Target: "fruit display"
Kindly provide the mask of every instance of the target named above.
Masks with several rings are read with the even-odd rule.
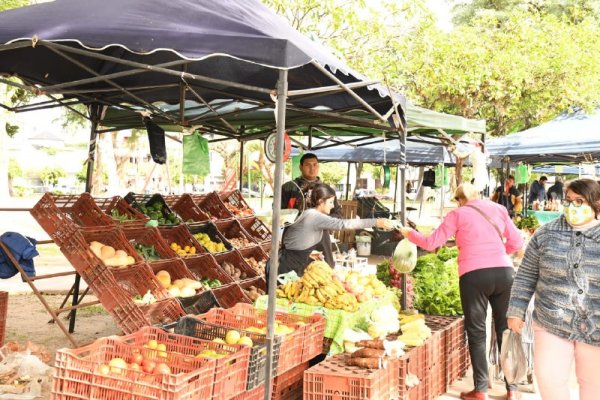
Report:
[[[99,258],[106,266],[114,268],[124,268],[135,263],[135,259],[123,250],[116,250],[112,246],[104,245],[103,243],[96,241],[92,241],[89,245],[90,250]]]
[[[134,349],[128,363],[123,357],[115,357],[109,360],[108,364],[101,364],[98,370],[101,375],[118,374],[122,374],[127,370],[139,371],[148,374],[159,374],[157,375],[171,374],[171,369],[167,362],[167,346],[163,343],[159,343],[155,340],[149,340],[143,347],[143,349]]]
[[[177,253],[178,256],[185,257],[197,254],[196,253],[196,248],[193,246],[186,245],[182,247],[178,243],[174,242],[170,243],[170,248]]]
[[[245,217],[254,215],[254,213],[252,209],[241,204],[241,203],[237,206],[228,202],[223,203],[225,206],[234,216],[239,217]]]
[[[277,297],[286,298],[295,302],[305,303],[309,305],[321,305],[327,308],[334,309],[339,309],[351,312],[358,310],[359,305],[356,297],[352,294],[346,291],[342,282],[338,279],[331,279],[334,275],[332,270],[327,263],[320,261],[313,261],[306,269],[301,279],[280,286],[277,290]]]
[[[183,222],[181,220],[174,212],[163,212],[165,205],[158,201],[151,204],[145,205],[141,204],[137,204],[136,207],[143,213],[148,216],[151,220],[155,220],[161,225],[177,225]]]
[[[196,295],[196,291],[204,288],[203,283],[189,278],[183,278],[172,281],[171,277],[169,272],[165,270],[161,270],[156,273],[156,278],[160,283],[162,287],[166,289],[171,296],[176,297],[190,297]]]
[[[244,260],[254,269],[264,276],[265,274],[266,264],[267,260],[258,261],[253,257],[244,258]]]
[[[137,295],[133,297],[132,301],[138,305],[149,305],[153,304],[157,301],[155,297],[151,292],[149,289],[144,296]]]
[[[155,245],[146,245],[138,243],[132,243],[136,251],[147,261],[155,261],[161,259],[160,255],[157,252],[154,246]]]
[[[333,279],[342,282],[346,291],[354,295],[359,303],[370,301],[375,296],[380,296],[385,293],[386,289],[385,285],[374,275],[362,275],[358,272],[354,271],[336,271]]]
[[[226,262],[223,262],[221,266],[225,271],[228,274],[235,280],[237,281],[246,279],[248,277],[246,273],[229,262],[225,261]]]
[[[205,248],[211,253],[215,253],[227,251],[225,244],[221,242],[214,242],[207,233],[200,232],[193,234],[194,238]]]
[[[232,245],[234,247],[239,249],[252,246],[256,244],[255,243],[248,239],[244,237],[234,237],[232,238],[228,238],[228,240]]]
[[[201,277],[200,281],[206,289],[210,289],[215,288],[222,286],[222,282],[218,279],[213,279],[206,277]]]
[[[243,289],[246,294],[250,300],[254,301],[260,297],[261,296],[266,294],[264,290],[261,289],[254,286],[250,286],[246,289]]]

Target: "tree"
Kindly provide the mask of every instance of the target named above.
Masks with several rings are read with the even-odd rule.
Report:
[[[46,167],[39,172],[39,176],[45,186],[55,186],[58,182],[59,178],[67,176],[65,172],[62,168],[58,167]]]
[[[346,176],[347,170],[345,164],[339,163],[320,163],[320,169],[319,174],[322,181],[327,184],[334,187]]]

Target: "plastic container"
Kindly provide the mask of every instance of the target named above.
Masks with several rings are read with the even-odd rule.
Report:
[[[198,199],[197,203],[196,203],[200,210],[207,214],[211,220],[220,220],[229,219],[233,218],[233,214],[228,210],[219,197],[216,192],[212,192]]]
[[[132,297],[137,296],[144,296],[148,291],[153,295],[156,300],[160,300],[170,298],[170,296],[157,279],[151,268],[145,263],[138,263],[125,268],[115,269],[108,269],[119,286]]]
[[[356,235],[355,238],[356,248],[358,257],[359,256],[366,257],[371,255],[371,243],[372,237],[368,235]]]
[[[272,239],[271,231],[261,220],[255,217],[251,217],[247,218],[239,218],[238,220],[244,229],[256,242],[260,244],[268,242],[270,243]]]
[[[178,298],[179,303],[187,315],[196,315],[205,313],[211,309],[219,306],[218,302],[212,290],[206,290],[194,296],[183,298]]]
[[[234,282],[233,278],[223,271],[211,254],[206,253],[195,257],[188,257],[182,260],[195,279],[200,280],[204,278],[217,279],[224,285]]]
[[[228,191],[217,192],[219,197],[223,203],[227,208],[236,218],[240,218],[254,215],[254,211],[248,204],[243,197],[239,190],[232,190]]]
[[[175,212],[177,212],[182,219],[185,223],[196,222],[204,222],[210,220],[210,217],[203,211],[198,207],[192,196],[188,194],[183,194],[179,199],[172,207]]]
[[[207,253],[207,252],[192,235],[188,228],[185,224],[173,227],[161,226],[159,230],[161,236],[165,242],[170,247],[174,243],[178,244],[180,247],[184,248],[188,246],[195,249],[193,254],[189,253],[185,255],[181,254],[182,255],[177,254],[178,257],[185,258]]]
[[[220,267],[234,279],[234,281],[241,281],[259,276],[259,273],[247,264],[245,260],[237,250],[233,250],[226,253],[218,253],[214,255],[215,260]],[[227,266],[236,268],[240,271],[241,275],[237,276],[232,274],[228,271]]]
[[[264,277],[265,273],[266,263],[269,257],[260,246],[253,246],[255,247],[250,247],[239,250],[239,251],[246,263],[259,273],[260,276]]]
[[[252,302],[246,295],[245,293],[237,283],[231,283],[212,290],[214,295],[215,296],[220,307],[227,308],[233,307],[238,303],[246,303],[251,304]]]
[[[157,228],[149,227],[125,227],[122,232],[135,250],[135,245],[151,246],[154,247],[154,253],[163,260],[166,259],[170,259],[178,257],[175,251],[174,252],[162,237]],[[151,263],[159,260],[146,259],[145,256],[139,252],[138,253],[146,262]]]
[[[202,246],[206,251],[212,254],[216,254],[221,253],[225,251],[229,251],[233,249],[232,245],[228,242],[224,236],[219,232],[215,225],[209,222],[204,223],[199,223],[189,224],[188,227],[189,231],[194,238],[201,245],[200,241],[193,235],[200,233],[207,234],[210,240],[215,243],[223,243],[226,250],[220,251],[212,251],[206,247]]]
[[[130,227],[143,227],[149,219],[148,217],[129,204],[126,200],[119,196],[116,196],[111,198],[94,198],[95,202],[102,211],[114,220],[117,225]],[[112,216],[113,211],[127,218],[126,220],[119,220]]]
[[[346,400],[365,400],[398,399],[399,368],[399,360],[389,360],[387,368],[373,370],[345,365],[345,355],[337,355],[329,358],[304,372],[303,395],[304,400],[323,400],[327,399]]]
[[[223,221],[217,221],[214,223],[218,230],[229,242],[234,248],[239,250],[257,245],[252,236],[245,231],[237,220],[225,220]]]

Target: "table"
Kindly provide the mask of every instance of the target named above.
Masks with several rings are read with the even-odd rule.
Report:
[[[562,215],[562,212],[554,211],[539,211],[527,210],[527,215],[534,215],[538,220],[541,226],[557,218],[561,215]]]
[[[326,322],[324,337],[332,339],[329,355],[337,354],[344,351],[343,342],[344,331],[349,328],[352,328],[362,323],[366,317],[370,316],[371,312],[375,309],[388,304],[393,304],[395,294],[387,290],[384,295],[378,298],[360,304],[359,309],[355,312],[349,312],[341,310],[334,310],[326,308],[322,306],[312,306],[302,303],[295,303],[283,298],[278,298],[276,302],[276,310],[307,316],[317,312],[324,315]],[[255,302],[256,309],[266,309],[268,304],[268,296],[265,295],[258,298]]]

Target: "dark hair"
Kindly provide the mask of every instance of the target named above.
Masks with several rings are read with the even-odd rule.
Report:
[[[335,197],[336,194],[333,188],[326,184],[320,183],[314,183],[307,188],[310,192],[309,205],[312,208],[318,206],[321,201],[324,201],[332,197]]]
[[[548,181],[548,178],[545,176],[541,176],[539,179],[540,183],[542,181]]]
[[[301,157],[300,161],[300,165],[303,165],[304,161],[308,159],[315,159],[318,161],[319,161],[317,156],[313,153],[306,153]]]
[[[591,179],[578,179],[571,182],[567,187],[567,191],[571,191],[583,197],[586,201],[592,208],[596,215],[600,214],[600,185],[595,181]]]
[[[508,175],[507,180],[513,180],[514,182],[515,178],[513,175],[512,175]]]

